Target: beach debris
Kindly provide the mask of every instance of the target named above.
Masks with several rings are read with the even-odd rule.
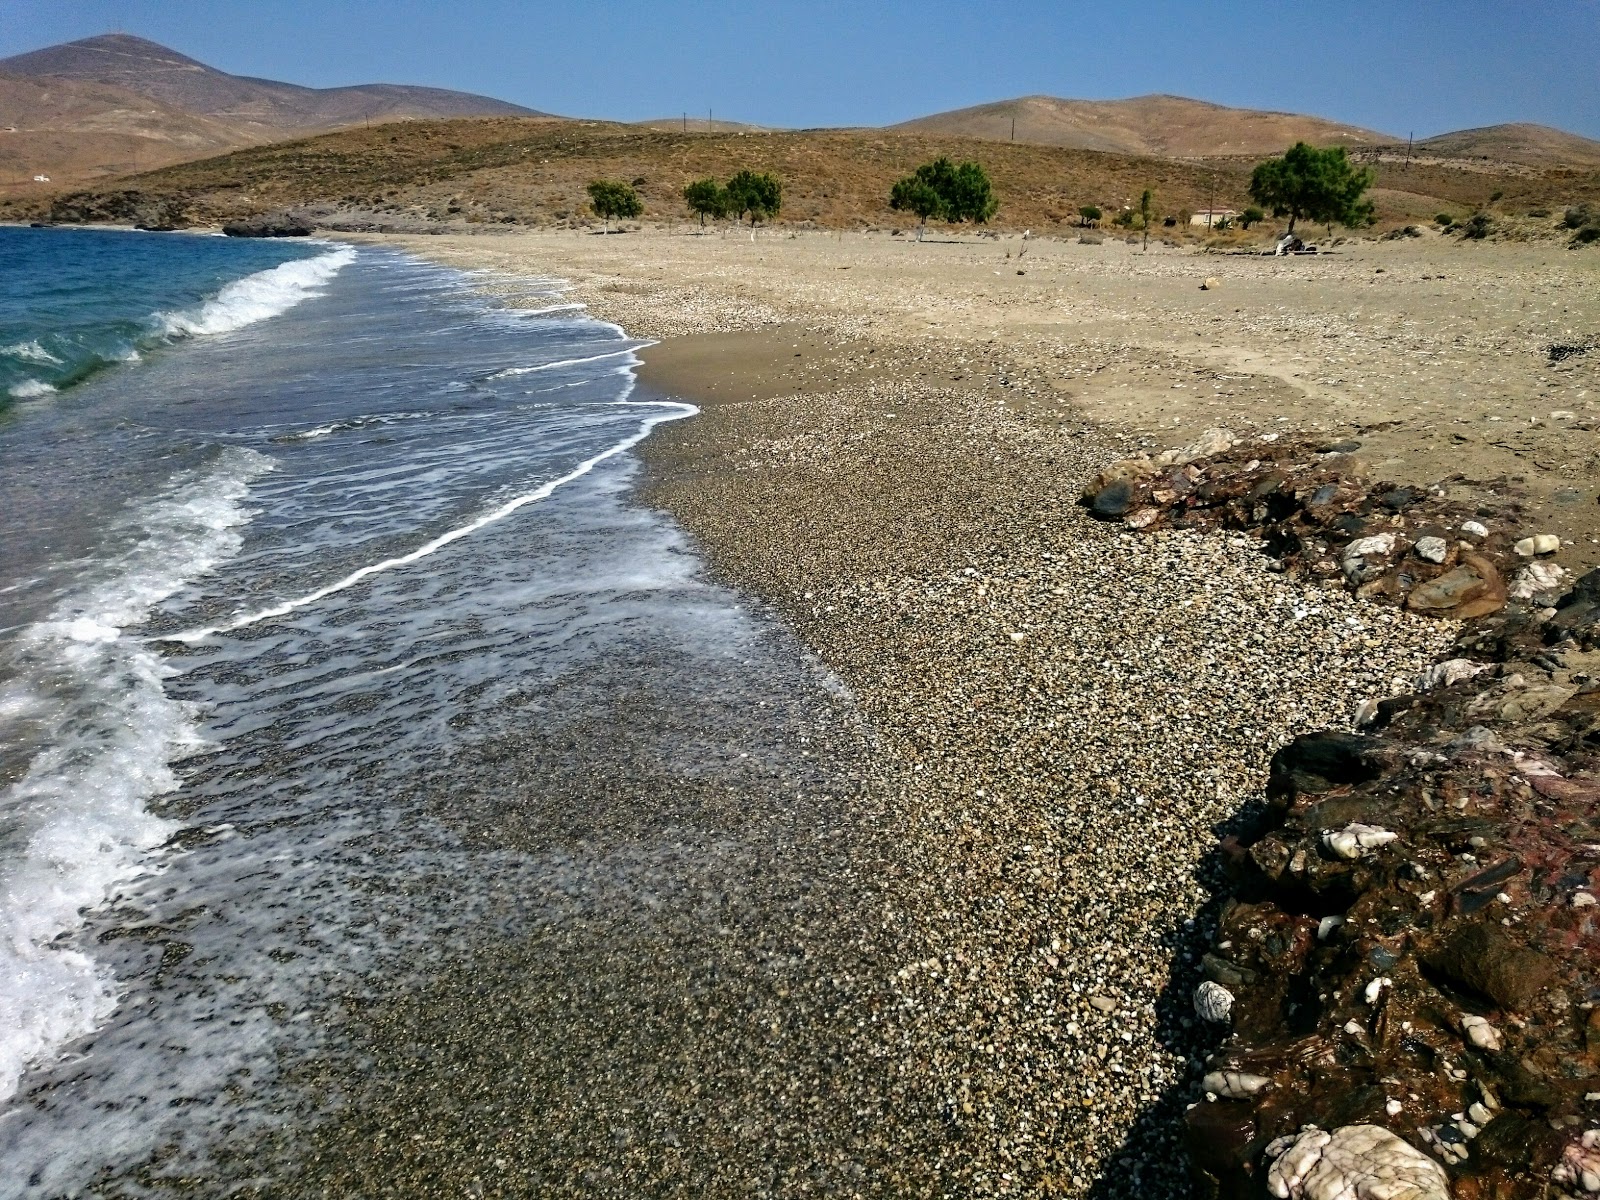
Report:
[[[1208,277],[1200,284],[1200,290],[1205,290],[1209,291],[1221,288],[1221,280],[1216,277]]]
[[[1193,1000],[1195,1011],[1203,1020],[1214,1023],[1226,1022],[1231,1012],[1234,1000],[1232,993],[1220,984],[1210,980],[1204,980],[1198,985]]]
[[[1450,1200],[1449,1177],[1440,1165],[1386,1129],[1372,1125],[1350,1125],[1326,1132],[1311,1125],[1294,1137],[1279,1138],[1268,1147],[1268,1154],[1275,1156],[1267,1176],[1268,1192],[1282,1200]]]

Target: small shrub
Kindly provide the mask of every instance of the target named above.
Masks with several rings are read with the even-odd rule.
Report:
[[[1434,218],[1436,223],[1444,228],[1449,228],[1454,222],[1454,218],[1451,214],[1441,212]]]
[[[1547,218],[1551,216],[1551,210],[1544,208],[1537,208],[1529,211],[1527,215],[1531,218]]]
[[[1485,213],[1479,213],[1475,214],[1464,223],[1463,230],[1463,238],[1480,240],[1488,236],[1493,228],[1493,223],[1490,217]]]
[[[1262,209],[1258,207],[1250,206],[1240,215],[1240,223],[1247,231],[1253,225],[1264,221],[1266,215]]]
[[[1093,204],[1081,206],[1078,210],[1082,225],[1089,227],[1096,225],[1101,219],[1103,214],[1099,207]]]
[[[1587,203],[1570,207],[1564,211],[1562,223],[1566,228],[1577,230],[1591,223],[1592,218],[1600,214],[1595,214]]]
[[[1592,243],[1600,240],[1600,225],[1591,225],[1578,230],[1570,241],[1574,245],[1583,245]]]
[[[1178,224],[1177,216],[1169,215],[1163,218],[1163,226],[1169,228],[1174,227]]]

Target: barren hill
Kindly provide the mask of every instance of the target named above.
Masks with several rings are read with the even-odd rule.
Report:
[[[1300,139],[1318,145],[1359,145],[1394,142],[1393,136],[1306,115],[1233,108],[1170,95],[1150,95],[1121,100],[1097,101],[1031,96],[935,114],[892,126],[893,130],[933,135],[953,135],[991,140],[1011,140],[1014,120],[1018,142],[1164,157],[1205,157],[1278,153]]]
[[[1595,168],[1600,166],[1600,142],[1543,125],[1528,123],[1507,123],[1446,133],[1417,143],[1417,149],[1447,157],[1476,158],[1541,167],[1561,165]]]
[[[27,181],[37,174],[46,174],[54,181],[81,180],[140,171],[224,152],[261,140],[251,130],[230,123],[192,114],[114,85],[63,78],[0,76],[0,108],[5,124],[0,130],[0,184]]]
[[[11,183],[43,173],[57,180],[79,180],[142,169],[315,131],[365,123],[472,116],[539,116],[532,110],[491,98],[437,88],[376,84],[321,89],[228,74],[146,39],[114,33],[0,59],[0,103],[4,103],[4,124],[16,128],[0,135],[0,181]]]
[[[441,89],[387,84],[371,84],[322,89],[228,74],[146,39],[116,33],[80,40],[0,60],[0,74],[19,76],[51,76],[115,85],[187,112],[242,124],[263,126],[277,133],[408,118],[432,118],[483,115],[538,115],[531,110],[492,98]]]

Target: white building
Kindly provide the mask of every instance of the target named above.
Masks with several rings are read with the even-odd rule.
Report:
[[[1190,221],[1191,226],[1202,226],[1211,227],[1221,223],[1225,220],[1234,221],[1238,216],[1237,210],[1227,209],[1209,209],[1196,212],[1191,216]]]

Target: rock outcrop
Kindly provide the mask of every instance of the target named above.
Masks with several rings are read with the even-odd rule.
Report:
[[[1226,430],[1216,428],[1188,448],[1118,461],[1097,475],[1084,491],[1084,501],[1098,517],[1121,520],[1133,529],[1175,528],[1247,530],[1261,535],[1267,552],[1290,573],[1341,583],[1361,596],[1433,616],[1471,620],[1500,610],[1511,597],[1534,603],[1553,601],[1566,584],[1565,571],[1545,558],[1559,549],[1558,538],[1525,529],[1521,493],[1511,481],[1501,481],[1498,499],[1488,505],[1452,498],[1450,480],[1428,488],[1372,480],[1354,441],[1331,442],[1305,437],[1271,437],[1241,443]]]
[[[310,236],[313,231],[309,224],[288,213],[254,217],[224,224],[221,231],[226,235],[232,237],[273,238]]]
[[[1185,1120],[1194,1166],[1217,1196],[1454,1198],[1571,1197],[1600,1193],[1600,569],[1561,593],[1566,574],[1545,559],[1560,543],[1524,531],[1515,492],[1489,507],[1450,500],[1449,490],[1371,482],[1344,446],[1288,438],[1245,446],[1215,430],[1197,447],[1114,464],[1084,492],[1093,511],[1136,527],[1256,529],[1283,569],[1417,612],[1465,622],[1450,656],[1422,673],[1411,692],[1361,705],[1353,731],[1328,730],[1300,737],[1274,755],[1262,814],[1219,847],[1228,882],[1194,999],[1196,1017],[1227,1030]]]

